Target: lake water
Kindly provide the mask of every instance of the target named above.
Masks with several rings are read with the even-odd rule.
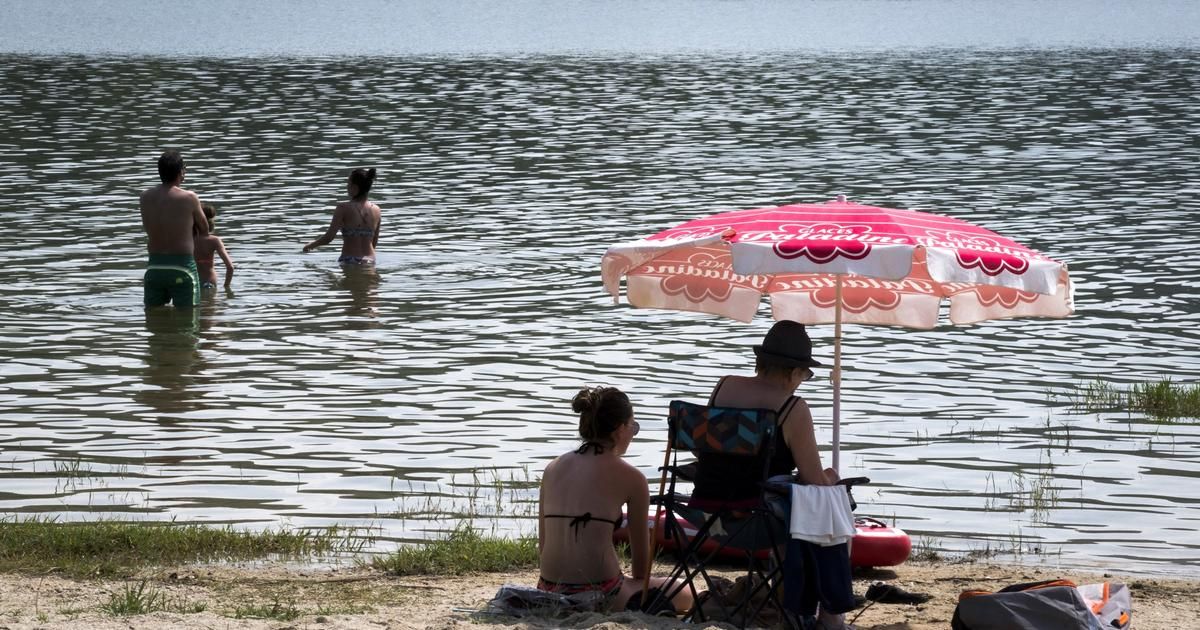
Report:
[[[36,4],[7,2],[0,15],[0,388],[0,515],[199,521],[253,527],[370,526],[377,550],[439,534],[465,512],[500,533],[534,532],[536,478],[545,462],[576,444],[569,399],[582,384],[614,384],[631,393],[643,428],[628,457],[651,477],[661,462],[668,400],[703,398],[719,376],[752,369],[750,348],[770,326],[766,308],[754,324],[614,306],[600,287],[599,260],[606,247],[711,212],[834,198],[939,212],[983,225],[1069,263],[1077,286],[1077,315],[1065,320],[1017,320],[923,331],[849,326],[844,341],[843,475],[868,475],[876,483],[857,492],[861,513],[891,521],[943,550],[1035,555],[1050,563],[1196,575],[1200,561],[1200,423],[1157,424],[1137,415],[1072,413],[1061,395],[1093,377],[1123,384],[1163,377],[1193,383],[1200,379],[1200,101],[1200,48],[1194,3],[1102,3],[1081,22],[1068,1],[1047,18],[1031,3],[997,21],[984,3],[708,3],[699,18],[674,5],[573,3],[554,19],[539,2],[517,3],[487,29],[488,5],[368,4],[363,39],[347,39],[331,5],[307,2],[280,23],[281,4],[213,4],[169,37],[161,31],[140,2]],[[238,266],[233,290],[212,295],[194,314],[143,311],[140,302],[144,251],[136,195],[156,182],[155,159],[169,145],[185,151],[189,187],[220,208],[217,228]],[[385,213],[377,273],[340,270],[336,244],[306,255],[299,248],[324,230],[350,167],[379,167],[373,198]],[[821,443],[829,443],[830,384],[816,380],[800,390],[814,408]],[[811,328],[819,357],[831,357],[832,327]],[[789,39],[788,19],[821,37]],[[832,24],[877,25],[832,33]]]

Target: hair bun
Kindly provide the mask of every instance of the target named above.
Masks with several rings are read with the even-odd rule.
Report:
[[[376,177],[376,172],[377,174],[376,168],[371,167],[367,171],[367,177],[372,181],[374,181]]]
[[[596,393],[593,388],[587,387],[583,387],[575,396],[572,401],[572,410],[577,413],[594,413],[596,406],[597,398]]]

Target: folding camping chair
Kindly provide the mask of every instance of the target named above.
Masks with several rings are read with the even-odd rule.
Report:
[[[669,481],[666,492],[653,500],[663,509],[664,538],[674,543],[677,563],[667,578],[671,587],[665,589],[643,610],[654,610],[687,587],[699,603],[685,614],[685,621],[721,620],[735,623],[741,627],[754,623],[769,605],[774,607],[773,612],[788,620],[780,600],[782,569],[780,552],[787,541],[786,517],[775,514],[767,504],[767,469],[775,444],[776,410],[704,406],[677,400],[669,404],[669,464],[663,468]],[[715,592],[727,592],[708,570],[715,559],[730,564],[732,557],[747,564],[747,581],[734,602],[712,597]],[[679,482],[693,483],[691,496],[676,492]],[[679,452],[694,454],[696,461],[679,465]],[[702,603],[696,582],[699,577],[710,596]]]

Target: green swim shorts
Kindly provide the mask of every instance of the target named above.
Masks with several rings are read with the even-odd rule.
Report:
[[[150,254],[144,276],[144,303],[146,307],[160,306],[171,302],[176,308],[191,308],[199,303],[199,291],[200,285],[194,257],[190,255],[176,255]]]

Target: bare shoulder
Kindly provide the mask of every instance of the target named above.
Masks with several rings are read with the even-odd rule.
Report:
[[[731,386],[739,387],[754,383],[754,379],[751,377],[739,375],[726,375],[722,380],[725,386]]]
[[[543,479],[547,478],[556,473],[557,469],[561,466],[566,455],[560,455],[550,462],[545,468],[543,472]]]
[[[619,460],[617,469],[621,479],[627,483],[634,484],[638,486],[644,486],[648,483],[644,474],[638,469],[626,460]]]
[[[802,398],[796,396],[796,402],[788,412],[787,419],[799,421],[793,424],[807,424],[811,425],[812,421],[811,411],[806,401]]]

